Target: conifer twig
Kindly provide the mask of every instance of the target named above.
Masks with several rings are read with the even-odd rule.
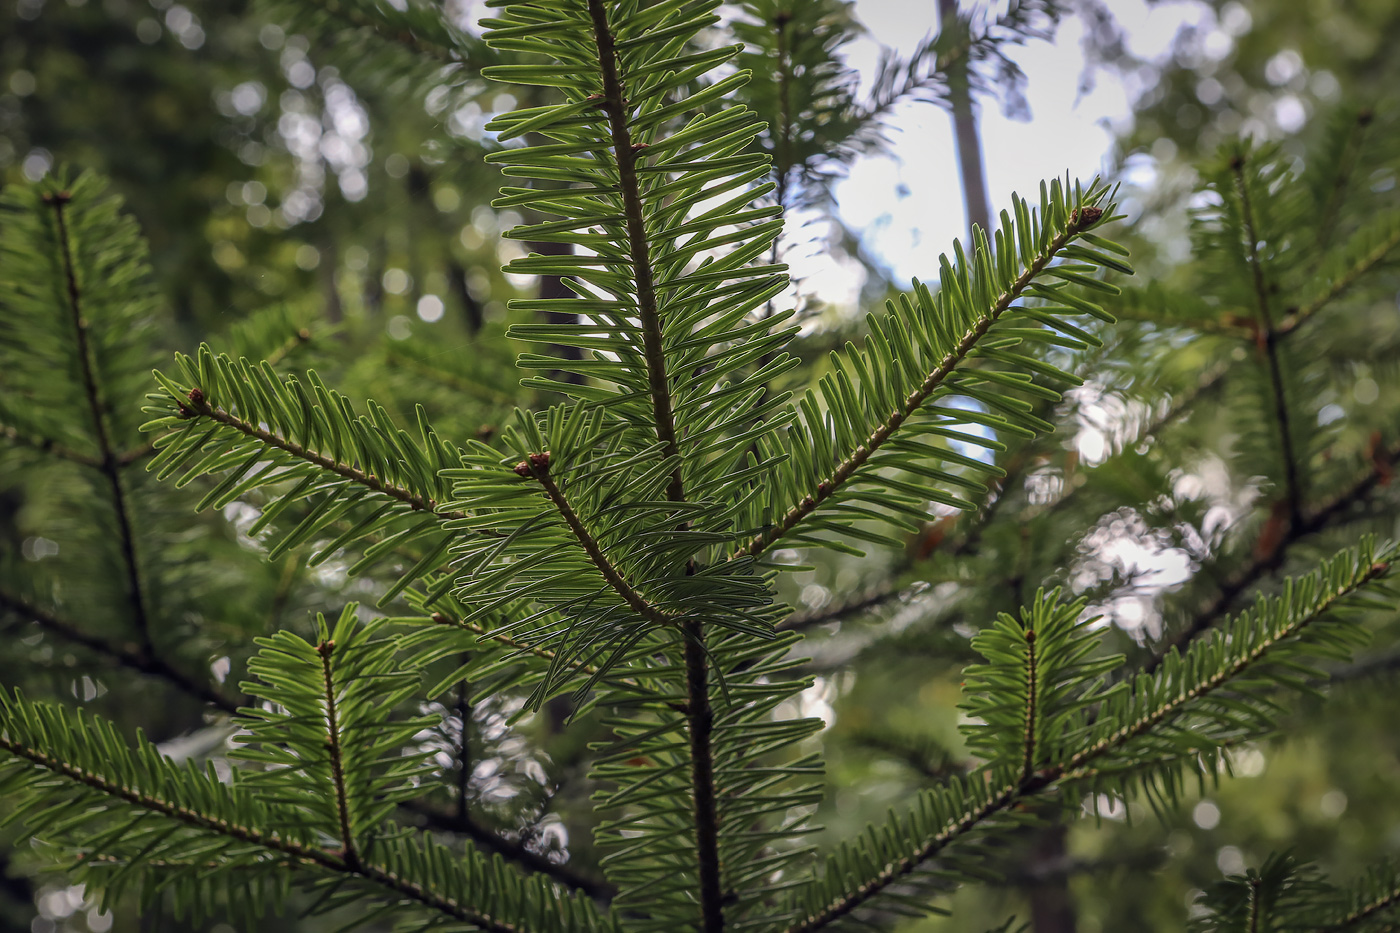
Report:
[[[496,854],[532,872],[546,876],[563,886],[581,892],[596,901],[607,903],[617,894],[616,888],[605,880],[586,873],[566,863],[555,863],[546,855],[532,850],[522,841],[512,839],[487,827],[473,814],[445,811],[422,798],[406,801],[400,808],[418,816],[427,829],[464,836],[485,851]]]
[[[106,418],[106,403],[97,382],[97,365],[88,337],[88,323],[82,309],[82,292],[74,262],[65,209],[70,197],[67,191],[45,193],[43,200],[53,208],[70,314],[75,333],[80,374],[99,450],[100,468],[110,487],[126,578],[127,595],[133,614],[138,639],[146,654],[154,654],[149,618],[141,580],[129,507],[121,477],[119,456],[110,440]]]
[[[335,645],[332,640],[326,640],[315,646],[321,661],[325,703],[326,729],[325,743],[331,767],[333,788],[341,838],[340,855],[349,867],[357,871],[363,866],[351,824],[349,796],[345,775],[341,732],[337,712],[337,692],[333,674],[332,661]]]
[[[248,437],[333,473],[359,485],[397,500],[407,505],[413,510],[432,514],[444,520],[456,520],[470,517],[467,513],[442,507],[434,499],[388,482],[351,464],[341,462],[241,418],[222,408],[210,405],[202,391],[195,389],[183,405],[196,416],[206,417],[216,422],[233,428]],[[499,533],[478,528],[474,533],[495,538]]]
[[[1322,929],[1318,933],[1342,933],[1346,930],[1351,929],[1382,912],[1400,904],[1400,883],[1389,890],[1361,905],[1350,912],[1335,924]],[[1395,930],[1395,924],[1383,928],[1387,930]]]
[[[247,826],[201,812],[125,785],[104,775],[81,768],[0,734],[0,749],[47,771],[122,801],[147,812],[157,814],[209,833],[238,840],[290,859],[295,864],[322,869],[349,878],[360,877],[394,894],[491,933],[525,933],[521,927],[500,921],[455,900],[435,893],[420,884],[373,863],[352,864],[342,854],[303,844],[257,827]]]
[[[1085,207],[1078,210],[1062,232],[1053,238],[978,320],[939,364],[853,452],[838,464],[828,476],[817,485],[817,492],[791,507],[773,526],[758,534],[732,555],[731,559],[756,558],[778,541],[839,490],[896,432],[973,351],[989,329],[1025,291],[1056,255],[1082,231],[1098,221],[1102,213],[1098,208]]]
[[[543,489],[546,496],[556,508],[592,562],[610,586],[637,615],[659,624],[672,626],[680,622],[677,618],[663,611],[649,601],[630,583],[602,549],[602,545],[584,524],[550,473],[550,455],[548,451],[532,455],[514,468],[518,475],[535,479]]]
[[[813,933],[850,914],[942,851],[996,817],[1057,789],[1064,782],[1093,778],[1095,761],[1175,717],[1189,704],[1223,687],[1269,655],[1278,645],[1306,629],[1340,601],[1391,570],[1391,565],[1380,561],[1364,569],[1347,585],[1320,597],[1312,609],[1272,636],[1255,640],[1249,652],[1190,687],[1184,686],[1136,721],[1127,724],[1059,764],[1038,770],[987,795],[983,802],[956,817],[914,851],[890,859],[878,873],[786,929],[784,933]]]
[[[1276,333],[1280,336],[1290,333],[1298,328],[1345,291],[1383,260],[1400,245],[1400,223],[1395,229],[1369,252],[1356,261],[1331,283],[1326,291],[1308,303],[1286,313],[1277,326]]]

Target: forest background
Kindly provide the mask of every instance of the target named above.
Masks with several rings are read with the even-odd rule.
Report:
[[[164,0],[18,0],[0,9],[0,173],[6,181],[34,180],[62,165],[104,173],[142,227],[170,326],[154,337],[163,351],[188,350],[207,339],[332,373],[340,389],[400,411],[423,399],[440,428],[488,436],[513,405],[538,401],[517,385],[504,301],[549,289],[551,282],[499,272],[520,247],[499,235],[517,221],[487,207],[500,175],[483,161],[489,116],[515,105],[502,88],[439,76],[441,49],[417,34],[387,34],[348,3],[268,5]],[[1008,893],[1028,904],[1041,933],[1179,926],[1199,890],[1288,843],[1346,876],[1400,844],[1394,692],[1384,688],[1400,665],[1381,658],[1357,677],[1383,689],[1342,693],[1343,717],[1306,707],[1290,722],[1291,744],[1251,747],[1237,759],[1235,780],[1200,788],[1160,822],[1147,811],[1049,835],[1003,888],[967,890],[953,900],[961,923],[1001,920],[996,903]],[[1141,276],[1168,278],[1190,258],[1186,219],[1198,161],[1242,132],[1300,154],[1338,106],[1381,106],[1400,75],[1400,12],[1390,2],[1159,4],[1193,11],[1161,59],[1141,61],[1118,29],[1111,4],[1069,3],[1059,28],[1083,34],[1082,80],[1121,84],[1133,107],[1109,162],[1127,185],[1125,233]],[[962,609],[945,612],[946,568],[926,556],[961,531],[951,519],[910,540],[906,553],[823,559],[785,595],[819,634],[803,711],[829,721],[824,743],[831,804],[821,822],[844,838],[957,761],[957,673],[968,658]],[[478,734],[466,790],[483,825],[523,848],[588,864],[587,835],[569,831],[571,812],[588,806],[569,764],[581,753],[569,735],[543,726],[525,747],[504,728],[501,710],[470,710]],[[908,258],[833,210],[822,194],[846,169],[814,163],[809,199],[787,231],[793,258],[820,256],[792,295],[803,306],[806,359],[819,368],[822,352],[861,330],[861,314],[899,286]],[[200,741],[201,712],[157,673],[127,670],[78,643],[25,641],[32,621],[7,604],[0,625],[22,647],[0,658],[0,682],[40,684],[174,744]],[[1128,644],[1155,635],[1191,597],[1192,574],[1210,548],[1136,515],[1120,515],[1084,536],[1076,553]],[[1154,412],[1114,393],[1077,396],[1050,454],[1024,467],[1030,510],[1078,471],[1141,470],[1125,442]],[[232,593],[218,570],[209,571],[205,594],[225,594],[229,630],[260,631],[282,619],[295,625],[355,587],[339,567],[308,574],[291,561],[267,567],[263,588]],[[0,929],[103,932],[115,922],[55,879],[30,879],[4,857]],[[0,473],[0,550],[34,566],[63,557],[53,539],[32,532],[21,487]],[[1025,101],[1010,71],[987,66],[976,105],[1016,114]],[[271,306],[294,338],[274,348],[260,346]],[[1180,450],[1210,446],[1206,419],[1171,440]],[[1044,140],[1036,177],[1066,168],[1043,125]],[[1375,401],[1379,377],[1352,373],[1355,401]],[[822,288],[825,264],[842,270],[844,289]],[[178,922],[147,915],[140,929],[185,929]],[[1227,521],[1228,501],[1213,520],[1203,506],[1195,528]],[[942,232],[926,232],[932,256],[947,246]],[[917,157],[890,132],[907,168]],[[1156,481],[1211,484],[1203,474]],[[317,929],[288,919],[266,929]],[[935,917],[908,929],[943,930]],[[1030,49],[1007,46],[1010,63]]]

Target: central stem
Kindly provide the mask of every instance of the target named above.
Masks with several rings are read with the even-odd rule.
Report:
[[[616,163],[630,256],[636,280],[636,296],[656,432],[665,455],[675,459],[667,490],[668,500],[680,503],[686,498],[663,340],[663,324],[658,303],[637,168],[639,147],[631,136],[626,95],[619,67],[617,48],[603,0],[587,0],[598,52],[603,89],[598,105],[607,115]],[[695,839],[703,933],[722,933],[725,927],[718,844],[719,831],[712,752],[713,712],[709,696],[707,657],[701,621],[692,618],[683,623],[687,694],[686,712],[690,742]]]

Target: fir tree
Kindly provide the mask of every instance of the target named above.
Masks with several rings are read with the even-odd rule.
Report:
[[[276,306],[172,363],[155,352],[164,323],[136,226],[91,173],[9,187],[0,203],[0,453],[23,507],[0,565],[0,607],[20,646],[0,700],[0,793],[15,857],[27,871],[58,870],[107,906],[259,926],[288,910],[352,927],[505,931],[674,930],[816,933],[940,911],[950,893],[1024,868],[1027,840],[1085,814],[1142,803],[1169,815],[1192,785],[1226,780],[1239,751],[1275,734],[1299,694],[1326,696],[1374,637],[1393,658],[1396,547],[1372,535],[1394,530],[1396,332],[1371,306],[1395,287],[1394,122],[1369,110],[1343,110],[1300,161],[1281,148],[1234,142],[1200,170],[1190,263],[1132,288],[1118,187],[1058,178],[1006,201],[994,231],[979,228],[827,353],[793,300],[782,250],[783,210],[817,210],[850,156],[877,145],[894,100],[946,93],[950,77],[1032,35],[1053,7],[1017,3],[1000,21],[956,21],[907,61],[887,60],[872,95],[861,96],[835,54],[853,28],[845,3],[747,3],[729,28],[711,0],[498,0],[482,41],[451,26],[432,4],[298,4],[281,12],[296,27],[354,42],[365,73],[464,89],[463,62],[522,103],[489,123],[504,184],[493,206],[525,218],[505,236],[531,245],[505,272],[558,282],[565,295],[514,300],[509,331],[528,396],[513,396],[485,362],[460,364],[466,390],[419,357],[416,407],[394,385],[376,402],[301,311]],[[961,744],[925,748],[880,723],[854,739],[922,769],[924,787],[854,838],[832,844],[819,832],[824,758],[843,741],[796,711],[815,675],[852,670],[864,679],[900,654],[961,671]],[[1283,852],[1205,893],[1194,921],[1202,930],[1383,930],[1400,921],[1400,873],[1387,862],[1363,878],[1333,878]],[[1198,568],[1152,637],[1134,641],[1102,616],[1142,582],[1100,558],[1114,521],[1190,553]],[[536,772],[546,743],[561,762],[504,820],[476,782],[478,762]],[[1212,456],[1256,496],[1224,523],[1179,478]],[[853,598],[793,612],[795,575],[858,567],[879,577]],[[1105,459],[1081,469],[1061,438],[1111,399],[1124,407]],[[848,644],[822,633],[898,604],[921,606],[919,618]],[[112,701],[146,684],[179,698],[139,732]],[[566,779],[591,796],[568,815],[593,841],[546,842]],[[347,379],[342,391],[302,362],[310,343]],[[72,649],[76,678],[51,662]]]

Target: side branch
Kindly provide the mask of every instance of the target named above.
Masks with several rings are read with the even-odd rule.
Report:
[[[54,211],[70,313],[75,332],[80,373],[99,450],[100,462],[98,467],[106,478],[111,491],[120,547],[126,574],[127,597],[132,608],[138,638],[146,653],[152,653],[150,623],[138,567],[134,536],[126,495],[120,475],[121,458],[112,443],[107,428],[105,406],[96,378],[96,360],[88,338],[88,323],[82,311],[82,294],[74,262],[65,209],[71,197],[66,191],[44,194],[44,200]]]
[[[1063,247],[1102,216],[1100,208],[1086,207],[1078,210],[1066,229],[1057,235],[996,301],[986,314],[969,330],[955,347],[926,378],[922,384],[908,395],[896,410],[870,434],[866,441],[844,460],[818,485],[816,494],[807,497],[788,511],[778,523],[755,537],[733,554],[731,559],[756,558],[779,540],[839,490],[895,433],[968,356],[989,330],[1023,293]]]
[[[524,842],[501,835],[482,823],[470,813],[447,812],[420,798],[404,802],[400,808],[420,818],[422,826],[434,831],[464,836],[482,850],[496,854],[531,872],[546,876],[564,887],[578,891],[597,901],[606,903],[616,896],[616,888],[604,880],[585,873],[565,863],[556,863],[545,854],[530,849]]]
[[[1350,287],[1383,260],[1395,249],[1400,246],[1400,223],[1395,229],[1369,252],[1363,256],[1333,281],[1326,292],[1304,305],[1287,313],[1280,321],[1276,329],[1276,334],[1283,335],[1295,330]]]
[[[1378,562],[1373,564],[1349,584],[1317,601],[1313,609],[1269,637],[1258,639],[1251,649],[1229,665],[1188,689],[1179,690],[1174,697],[1133,723],[1126,725],[1073,757],[1062,767],[1062,774],[1069,778],[1086,776],[1086,769],[1094,760],[1171,719],[1189,703],[1210,693],[1237,677],[1261,660],[1281,642],[1298,634],[1324,614],[1337,602],[1391,570],[1390,563]]]
[[[1234,663],[1193,686],[1177,691],[1171,698],[1136,721],[1122,727],[1061,764],[1032,772],[988,796],[983,803],[965,812],[909,854],[890,860],[880,872],[787,929],[784,933],[813,933],[852,913],[901,878],[912,873],[923,863],[995,817],[1059,787],[1062,783],[1092,777],[1094,762],[1181,713],[1187,705],[1213,692],[1254,666],[1285,640],[1297,635],[1327,612],[1335,604],[1392,569],[1389,563],[1378,562],[1367,568],[1345,586],[1319,599],[1311,610],[1267,639],[1262,639]]]
[[[349,796],[345,777],[340,727],[338,722],[336,692],[331,661],[335,646],[333,641],[327,640],[319,644],[316,650],[321,659],[326,710],[326,746],[330,760],[341,838],[341,855],[347,865],[357,870],[362,867],[360,855],[354,837],[349,810]]]
[[[1379,896],[1353,910],[1335,924],[1323,929],[1318,933],[1339,933],[1351,929],[1378,914],[1400,904],[1400,884]],[[1395,926],[1389,926],[1384,929],[1393,930]]]
[[[547,497],[554,505],[595,566],[612,588],[637,615],[662,625],[676,625],[679,619],[656,607],[631,585],[603,551],[601,545],[584,524],[549,472],[550,457],[547,451],[529,456],[528,461],[521,461],[515,468],[515,472],[522,477],[530,477],[539,482]]]
[[[147,812],[159,814],[188,826],[255,845],[309,867],[313,866],[342,876],[363,878],[392,893],[461,921],[474,924],[490,933],[523,933],[521,928],[478,913],[468,906],[430,891],[418,884],[374,864],[353,865],[339,854],[289,840],[270,832],[236,823],[185,807],[125,785],[95,772],[78,767],[0,734],[0,749],[47,771],[122,801]]]
[[[194,416],[204,417],[237,430],[246,436],[364,487],[402,502],[414,510],[432,514],[446,520],[464,519],[470,517],[465,512],[443,508],[434,500],[402,487],[396,486],[350,464],[343,463],[242,419],[221,408],[210,405],[201,390],[193,389],[182,409]],[[486,536],[499,536],[495,532],[477,531]]]

